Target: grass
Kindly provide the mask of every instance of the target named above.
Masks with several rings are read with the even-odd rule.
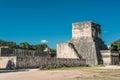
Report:
[[[53,65],[49,64],[51,65],[46,65],[40,66],[40,70],[49,70],[56,69],[60,69],[67,68],[65,69],[69,68],[82,67],[89,67],[89,65],[68,65],[64,64],[60,65]]]
[[[74,72],[77,71],[80,73],[83,73],[81,74],[76,74],[78,75],[74,74],[74,79],[77,80],[120,80],[120,69],[108,69],[96,68],[99,67],[104,67],[102,66],[96,66],[94,67],[66,67],[58,68],[48,69],[51,70],[70,70]]]
[[[8,70],[5,68],[0,68],[0,70]]]
[[[87,77],[88,76],[78,76],[77,75],[76,80],[120,80],[120,69],[109,69],[105,70],[107,69],[103,69],[89,68],[85,68],[87,69],[84,68],[80,70],[82,71],[90,73],[88,74],[85,75],[89,75],[89,74],[91,75]]]
[[[120,69],[101,69],[94,67],[68,67],[70,68],[66,67],[62,67],[64,68],[49,69],[52,70],[68,70],[79,71],[83,73],[81,76],[81,74],[79,75],[75,75],[75,78],[74,76],[75,80],[120,80]]]
[[[85,69],[86,70],[90,68],[88,67],[83,67],[79,66],[81,67],[64,67],[56,68],[44,69],[40,69],[43,70],[82,70],[80,69],[84,70]],[[92,67],[91,66],[91,68],[92,68]]]

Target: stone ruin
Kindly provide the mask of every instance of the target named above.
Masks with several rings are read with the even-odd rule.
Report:
[[[48,57],[55,58],[56,57],[56,53],[51,51],[49,48],[45,48],[45,50],[44,51],[34,50],[30,50],[18,49],[14,49],[10,48],[7,46],[0,46],[0,57],[4,57],[9,56],[7,57],[12,56],[23,57],[27,56],[36,57],[36,56],[43,57]]]
[[[72,25],[72,39],[64,43],[57,44],[57,56],[56,58],[56,54],[51,52],[50,51],[47,47],[44,51],[45,52],[30,50],[12,49],[7,46],[0,46],[0,69],[5,68],[11,69],[18,68],[36,68],[42,66],[47,66],[51,65],[58,66],[58,67],[67,65],[68,66],[82,66],[87,64],[90,65],[96,65],[103,64],[108,65],[112,64],[114,65],[119,64],[119,54],[115,52],[111,52],[104,43],[101,38],[101,30],[100,25],[90,21],[86,22],[82,22],[74,23]],[[11,61],[13,61],[15,66],[14,67],[10,67],[10,65],[13,65]]]
[[[72,26],[72,39],[68,41],[65,43],[61,43],[57,44],[57,58],[70,58],[85,59],[87,64],[92,65],[104,64],[105,62],[103,61],[104,59],[103,60],[104,56],[102,54],[102,50],[108,50],[107,44],[106,46],[104,43],[104,41],[102,41],[101,36],[101,26],[99,24],[89,21],[85,22],[81,22],[73,23]],[[117,58],[118,60],[118,55]],[[110,62],[109,64],[111,64]]]
[[[0,46],[0,69],[14,69],[29,68],[34,68],[49,67],[51,66],[56,67],[75,66],[85,66],[86,64],[86,60],[82,59],[69,59],[65,58],[67,59],[63,58],[65,59],[62,58],[58,59],[60,58],[56,58],[56,53],[49,50],[51,49],[47,48],[43,51],[42,52],[38,50],[37,51],[35,50],[31,50],[15,49],[10,49],[12,48],[2,46],[1,48]]]

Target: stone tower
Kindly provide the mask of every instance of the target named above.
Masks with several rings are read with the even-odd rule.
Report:
[[[96,38],[100,38],[100,25],[92,22],[79,22],[77,23],[73,23],[72,26],[72,39],[77,39],[83,37],[88,37],[91,38],[89,37],[93,38],[95,37]]]
[[[100,51],[101,50],[106,50],[107,48],[107,47],[102,40],[100,35],[101,31],[100,29],[100,25],[90,21],[86,21],[88,22],[81,22],[73,23],[72,26],[72,39],[69,41],[65,43],[57,44],[57,58],[79,58],[86,59],[86,63],[90,65],[95,65],[102,64],[103,62],[102,57]]]

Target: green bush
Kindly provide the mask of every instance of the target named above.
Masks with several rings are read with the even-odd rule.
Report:
[[[50,65],[46,65],[40,66],[40,70],[47,70],[59,68],[65,68],[68,67],[66,68],[73,67],[91,67],[88,65],[71,65],[63,64],[59,65],[53,64],[48,64]]]

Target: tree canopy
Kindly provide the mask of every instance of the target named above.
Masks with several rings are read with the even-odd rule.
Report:
[[[32,45],[27,42],[21,42],[20,44],[16,44],[15,42],[10,41],[10,42],[2,40],[0,40],[0,46],[9,46],[10,48],[19,49],[33,50],[37,50],[42,51],[49,46],[46,44],[40,44]],[[55,49],[50,49],[53,51],[55,51]]]
[[[17,44],[16,43],[11,41],[11,42],[6,41],[2,40],[0,40],[0,46],[9,46],[11,48],[17,48]]]
[[[111,48],[111,51],[116,51],[120,53],[120,39],[119,39],[115,41],[111,44],[110,50]]]

